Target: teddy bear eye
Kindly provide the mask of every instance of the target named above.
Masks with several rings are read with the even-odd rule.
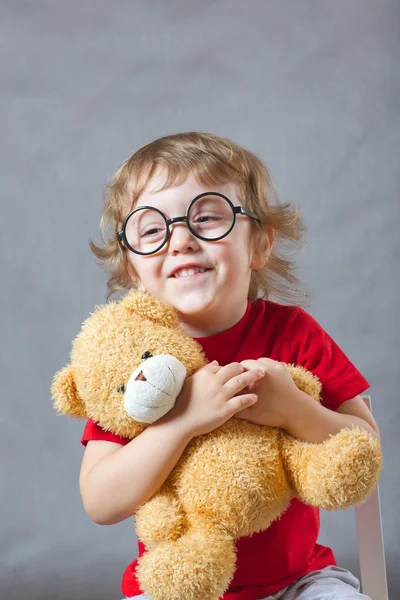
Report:
[[[121,393],[125,393],[126,390],[125,385],[126,384],[120,384],[117,389],[118,392]]]
[[[146,351],[142,356],[141,358],[144,360],[148,359],[149,358],[153,357],[152,353],[150,351]]]

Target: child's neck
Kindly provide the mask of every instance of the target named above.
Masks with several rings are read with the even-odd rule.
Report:
[[[226,310],[218,311],[218,315],[214,312],[209,314],[193,315],[179,314],[179,321],[182,328],[191,338],[200,338],[212,336],[227,330],[236,325],[243,317],[247,308],[247,299],[246,302],[243,306],[238,307],[237,310],[227,312]]]

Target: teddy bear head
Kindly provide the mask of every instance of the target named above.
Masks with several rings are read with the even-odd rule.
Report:
[[[201,347],[180,328],[175,310],[144,292],[131,291],[120,300],[98,307],[83,324],[81,330],[73,342],[69,364],[55,374],[52,385],[53,402],[59,412],[78,418],[90,418],[106,430],[121,436],[133,438],[143,431],[147,425],[160,418],[171,409],[182,387],[185,378],[207,363]]]

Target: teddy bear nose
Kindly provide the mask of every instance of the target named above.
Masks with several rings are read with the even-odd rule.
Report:
[[[147,381],[146,377],[144,376],[143,371],[140,371],[138,375],[136,376],[135,380],[138,381]]]

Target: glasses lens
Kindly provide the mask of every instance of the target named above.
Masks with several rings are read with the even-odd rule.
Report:
[[[230,205],[225,199],[211,194],[197,199],[191,206],[188,217],[191,229],[200,237],[207,240],[213,240],[225,235],[232,227],[234,219],[234,214]]]
[[[141,253],[149,253],[157,251],[162,245],[166,237],[166,222],[160,213],[153,209],[144,208],[136,211],[130,216],[126,224],[125,232],[126,238],[131,248]]]

